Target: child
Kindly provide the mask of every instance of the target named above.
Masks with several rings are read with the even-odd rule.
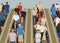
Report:
[[[22,25],[21,24],[17,25],[19,26],[17,29],[18,38],[18,42],[21,43],[23,43],[23,39],[24,29]]]
[[[17,36],[15,32],[14,33],[14,29],[13,28],[9,34],[8,39],[10,43],[16,43],[16,40]]]
[[[37,30],[35,36],[35,43],[41,43],[41,37],[40,30]]]

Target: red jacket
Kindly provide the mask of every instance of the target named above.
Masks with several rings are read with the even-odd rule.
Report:
[[[19,12],[20,11],[22,11],[22,5],[18,5]]]

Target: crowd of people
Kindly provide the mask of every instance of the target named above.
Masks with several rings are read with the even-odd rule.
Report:
[[[43,10],[43,8],[40,2],[38,3],[37,3],[35,7],[34,7],[32,12],[33,14],[33,28],[34,38],[34,42],[37,43],[42,43],[43,38],[44,36],[43,37],[44,33],[46,37],[46,41],[48,36],[49,37],[46,24],[46,20]],[[54,25],[56,29],[57,35],[59,39],[60,42],[60,6],[57,2],[56,4],[52,4],[51,9],[51,15]]]
[[[4,24],[5,22],[9,13],[10,4],[9,6],[8,2],[7,1],[5,5],[2,3],[0,3],[0,35],[2,30],[4,26]]]
[[[12,20],[13,18],[12,27],[11,25],[11,30],[8,36],[8,43],[24,43],[24,39],[25,25],[26,15],[26,11],[27,10],[23,9],[22,3],[20,1],[19,3],[14,10]],[[49,39],[48,40],[49,37],[46,24],[46,20],[43,10],[43,6],[42,8],[41,2],[38,2],[35,6],[32,11],[33,17],[33,33],[34,37],[33,40],[34,38],[34,43],[42,43],[42,40],[45,40],[43,39],[44,35],[45,35],[47,42]],[[58,3],[55,4],[52,4],[51,9],[51,15],[54,25],[56,28],[57,34],[60,41],[60,7]],[[0,34],[2,29],[3,29],[4,25],[4,24],[9,13],[10,7],[10,5],[8,3],[7,1],[5,5],[2,3],[0,3]]]
[[[57,2],[56,4],[52,4],[51,10],[51,14],[53,21],[54,25],[56,28],[57,35],[60,41],[60,6]]]
[[[43,10],[43,8],[40,2],[38,3],[37,3],[35,7],[34,7],[32,12],[33,14],[33,28],[34,38],[34,42],[37,43],[42,43],[42,41],[45,33],[46,40],[50,40],[46,38],[48,38],[49,37],[46,24],[46,20]],[[60,6],[57,2],[56,4],[52,4],[51,9],[51,15],[54,25],[56,29],[57,35],[59,39],[60,42]]]
[[[33,14],[33,27],[34,39],[34,43],[42,43],[42,40],[45,40],[43,38],[45,34],[46,38],[47,41],[48,36],[46,23],[46,19],[43,11],[43,8],[40,1],[39,3],[37,3],[35,7],[34,7],[32,12]]]
[[[12,20],[13,19],[12,25],[11,28],[12,28],[11,31],[8,36],[8,42],[11,43],[24,43],[24,39],[25,27],[26,14],[26,10],[24,9],[23,8],[22,3],[20,1],[19,3],[14,10],[13,16]]]
[[[14,8],[13,17],[12,16],[13,22],[12,23],[11,30],[8,36],[8,42],[6,43],[24,43],[24,38],[25,26],[26,15],[26,11],[27,10],[23,9],[22,3],[20,1],[19,4]],[[4,24],[8,16],[10,9],[10,5],[8,3],[7,1],[5,5],[2,3],[0,3],[0,35],[2,30],[4,28]]]

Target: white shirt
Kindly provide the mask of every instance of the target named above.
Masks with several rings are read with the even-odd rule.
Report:
[[[57,26],[60,21],[60,18],[58,17],[57,16],[54,20],[54,21],[56,25]]]
[[[20,20],[19,19],[19,15],[13,15],[13,19],[16,21]]]
[[[44,26],[40,26],[40,32],[45,32],[43,31],[48,29]]]
[[[36,17],[36,11],[34,10],[32,12],[34,17],[35,15]]]
[[[39,33],[37,33],[35,34],[36,42],[40,42],[41,40],[41,34]]]
[[[16,41],[16,33],[12,32],[14,33],[10,32],[9,37],[10,35],[10,41]]]

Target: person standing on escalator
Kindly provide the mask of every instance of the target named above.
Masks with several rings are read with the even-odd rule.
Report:
[[[56,9],[54,4],[53,3],[51,9],[52,17],[53,21],[56,16]]]
[[[8,16],[10,6],[7,1],[5,6],[6,12],[6,16]]]
[[[17,4],[17,7],[21,13],[22,9],[22,3],[20,1],[18,6]]]

